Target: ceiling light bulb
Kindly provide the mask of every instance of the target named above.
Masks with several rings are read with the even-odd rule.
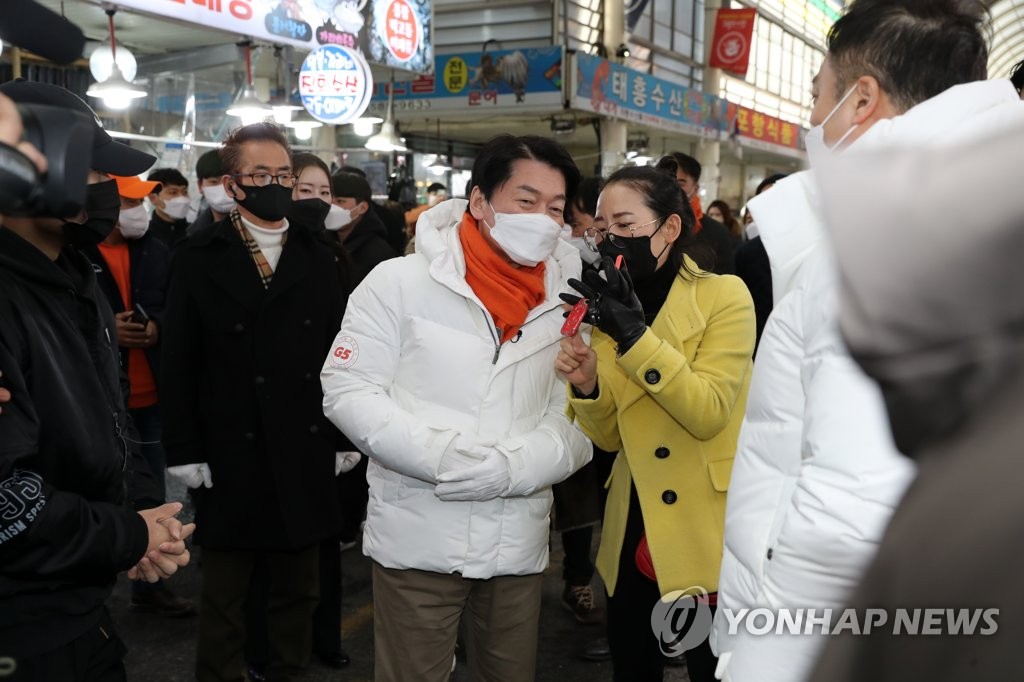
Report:
[[[103,44],[94,49],[89,58],[89,69],[95,79],[100,82],[107,80],[111,75],[114,58],[109,44]],[[116,50],[116,63],[127,81],[133,81],[137,73],[137,61],[131,52],[118,42]]]
[[[373,134],[375,123],[362,119],[358,119],[353,122],[353,133],[358,136],[363,137],[367,137]]]

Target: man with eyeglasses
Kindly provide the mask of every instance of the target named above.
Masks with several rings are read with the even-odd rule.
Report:
[[[269,678],[286,678],[307,664],[312,651],[312,615],[318,600],[318,543],[340,531],[340,515],[335,487],[337,431],[323,415],[319,370],[343,318],[343,292],[333,251],[316,236],[315,226],[288,224],[294,178],[287,139],[276,125],[261,122],[232,131],[221,152],[224,191],[237,202],[228,217],[183,243],[176,254],[165,314],[161,387],[168,472],[192,488],[198,520],[206,526],[195,540],[204,550],[197,660],[198,680],[238,680],[243,669],[244,607],[255,568],[265,565],[270,581],[266,619],[270,640]]]

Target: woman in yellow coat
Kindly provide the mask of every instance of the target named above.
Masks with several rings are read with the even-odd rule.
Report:
[[[569,282],[590,304],[586,320],[596,327],[590,347],[578,336],[564,338],[555,367],[570,384],[570,407],[582,429],[599,448],[618,453],[608,485],[609,493],[597,566],[608,591],[608,631],[616,680],[661,682],[666,651],[652,626],[652,611],[663,595],[693,587],[705,589],[713,605],[722,553],[726,494],[750,380],[755,332],[754,309],[746,287],[739,278],[702,273],[687,254],[695,217],[673,178],[652,168],[628,167],[613,173],[599,197],[595,227],[603,236],[601,270]],[[714,680],[715,659],[706,640],[685,654],[692,681]],[[657,582],[645,575],[637,564],[637,548],[645,538]],[[563,294],[565,301],[575,303],[577,298]],[[625,261],[618,271],[612,263]]]

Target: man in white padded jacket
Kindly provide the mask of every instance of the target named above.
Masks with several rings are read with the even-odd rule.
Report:
[[[534,680],[542,573],[547,564],[551,488],[590,460],[591,444],[565,415],[566,389],[552,369],[563,322],[560,292],[567,291],[566,279],[580,276],[581,264],[577,249],[560,239],[562,213],[580,179],[574,162],[562,146],[545,138],[502,135],[488,142],[475,160],[469,201],[454,199],[438,204],[418,218],[415,254],[379,264],[353,293],[340,331],[322,372],[325,414],[369,457],[370,496],[362,547],[373,563],[376,680],[446,681],[450,673],[459,621],[465,616],[465,641],[472,679]]]

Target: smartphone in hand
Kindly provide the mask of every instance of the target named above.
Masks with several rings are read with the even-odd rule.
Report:
[[[151,318],[142,307],[139,303],[133,306],[133,313],[130,321],[137,324],[147,325]]]

